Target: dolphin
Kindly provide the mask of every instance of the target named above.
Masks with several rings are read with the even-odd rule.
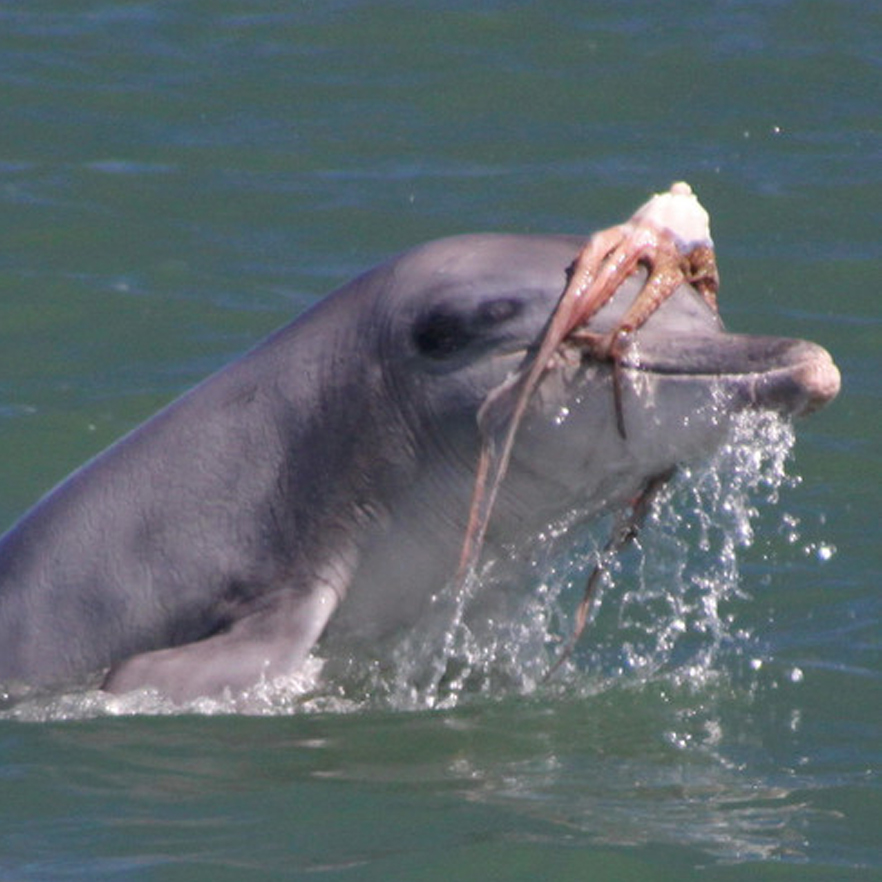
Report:
[[[114,693],[152,686],[174,701],[245,690],[261,680],[296,672],[327,631],[336,645],[365,643],[417,625],[431,598],[453,577],[466,526],[481,442],[476,417],[485,399],[534,351],[585,237],[483,234],[452,237],[415,247],[350,282],[153,416],[51,490],[0,539],[0,690],[10,696],[100,683]],[[681,284],[634,335],[633,344],[615,367],[570,343],[544,377],[525,411],[483,545],[484,555],[504,555],[555,523],[583,521],[625,506],[652,480],[680,464],[708,457],[722,443],[731,416],[743,409],[774,409],[793,416],[809,412],[836,396],[840,377],[827,351],[808,341],[727,333],[716,310],[688,284]],[[638,271],[590,321],[591,331],[613,329],[641,287]],[[623,436],[613,407],[614,383],[627,431]]]

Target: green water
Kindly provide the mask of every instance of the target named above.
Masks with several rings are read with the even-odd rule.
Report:
[[[841,399],[800,426],[792,471],[803,479],[757,515],[755,544],[740,551],[740,597],[730,598],[731,638],[693,680],[686,665],[656,676],[574,680],[557,689],[477,695],[448,710],[404,711],[377,701],[355,712],[152,716],[53,706],[45,722],[0,718],[0,879],[537,879],[882,879],[880,756],[882,740],[882,558],[878,520],[882,324],[878,298],[882,193],[882,17],[872,4],[845,2],[514,3],[20,2],[0,3],[0,524],[4,528],[53,483],[167,401],[342,282],[392,253],[429,238],[465,231],[587,232],[623,219],[652,192],[685,177],[710,210],[723,280],[721,308],[731,329],[810,338],[831,349],[844,374]],[[614,614],[598,639],[615,646]],[[627,584],[604,605],[614,611]]]

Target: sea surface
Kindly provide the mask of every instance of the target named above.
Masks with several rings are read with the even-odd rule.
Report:
[[[880,525],[882,351],[882,12],[865,0],[711,0],[707,2],[357,2],[4,0],[0,5],[0,528],[4,529],[57,480],[164,404],[360,271],[420,241],[470,230],[588,233],[624,219],[653,192],[687,179],[710,211],[722,278],[721,311],[731,330],[809,338],[830,349],[843,373],[842,394],[829,408],[791,427],[773,420],[753,421],[714,462],[681,476],[612,573],[597,619],[557,679],[541,682],[550,633],[566,634],[604,524],[574,550],[570,569],[554,574],[485,645],[433,622],[396,646],[389,665],[329,675],[317,657],[313,681],[180,710],[154,701],[82,693],[28,701],[0,713],[0,879],[5,880],[607,880],[882,880],[882,531]]]

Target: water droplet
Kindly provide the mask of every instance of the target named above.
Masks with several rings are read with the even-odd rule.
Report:
[[[819,560],[823,562],[829,561],[836,553],[837,549],[836,546],[830,543],[820,542],[817,547],[816,554]]]

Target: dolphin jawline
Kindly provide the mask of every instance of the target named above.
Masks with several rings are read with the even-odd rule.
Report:
[[[789,338],[722,333],[666,335],[645,333],[637,335],[633,344],[620,359],[619,367],[626,370],[655,374],[668,378],[687,377],[694,380],[704,377],[718,381],[737,394],[744,406],[781,411],[787,415],[800,416],[818,409],[838,395],[841,382],[840,374],[827,350],[811,342]]]

